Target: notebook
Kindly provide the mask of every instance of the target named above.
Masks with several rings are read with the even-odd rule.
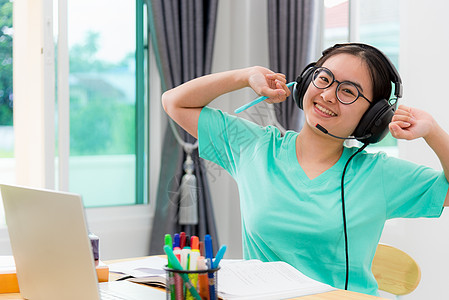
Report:
[[[81,196],[76,194],[0,184],[0,188],[5,210],[5,214],[12,250],[16,265],[17,274],[21,296],[27,299],[46,300],[60,299],[71,300],[77,300],[84,299],[88,300],[105,299],[100,294],[106,293],[115,295],[124,299],[165,299],[165,292],[160,290],[124,281],[104,283],[98,284],[90,241],[88,237],[88,233]]]

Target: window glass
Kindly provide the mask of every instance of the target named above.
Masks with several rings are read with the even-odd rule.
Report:
[[[0,1],[0,171],[0,182],[5,183],[14,183],[15,177],[14,144],[13,115],[13,64],[12,60],[13,40],[13,27],[12,14],[13,3],[6,0]],[[5,224],[3,207],[3,203],[0,195],[0,227]]]
[[[359,23],[358,25],[359,41],[370,44],[378,48],[387,55],[398,70],[399,54],[399,34],[400,30],[399,11],[399,0],[367,0],[358,2],[358,11],[357,9]],[[397,155],[397,140],[392,137],[390,133],[380,142],[369,147],[374,151],[381,150],[388,152],[393,155]]]
[[[399,0],[366,0],[364,1],[359,1],[359,7],[358,11],[359,17],[359,40],[379,48],[387,55],[396,67],[398,67],[399,55],[399,34],[400,30],[399,15]]]
[[[323,36],[323,50],[337,43],[343,43],[348,41],[349,33],[349,0],[324,0],[324,16],[323,25],[324,29]]]
[[[386,54],[398,70],[399,54],[399,30],[400,26],[399,21],[399,0],[366,0],[364,1],[359,1],[358,17],[359,21],[359,40],[362,42],[367,43],[376,47]],[[371,148],[378,147],[392,147],[396,148],[397,144],[397,140],[392,137],[390,132],[382,141],[374,145],[370,146]],[[381,149],[385,151],[394,151],[394,149]]]
[[[14,142],[13,119],[13,74],[12,53],[13,45],[12,12],[12,2],[3,0],[4,1],[0,1],[0,158],[13,158],[14,154]]]
[[[70,138],[69,187],[70,191],[82,194],[86,206],[103,206],[132,204],[136,203],[136,83],[135,61],[136,41],[136,3],[131,1],[122,1],[114,2],[103,0],[70,0],[68,4],[68,27],[70,71],[69,79],[70,91]]]
[[[369,44],[378,48],[388,56],[394,65],[398,68],[399,54],[399,31],[400,27],[399,18],[399,0],[354,0],[353,2],[341,0],[324,0],[324,16],[323,49],[338,43],[349,41],[349,36],[354,36],[355,41]],[[369,146],[370,151],[376,151],[380,150],[385,151],[392,155],[397,155],[397,141],[389,133],[381,142]],[[354,8],[352,17],[350,14],[350,4]],[[349,26],[350,22],[354,22],[355,26]],[[357,31],[350,34],[351,30]]]

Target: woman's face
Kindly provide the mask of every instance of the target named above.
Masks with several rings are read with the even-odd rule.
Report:
[[[354,103],[347,105],[343,104],[337,100],[336,91],[338,83],[334,82],[331,86],[325,89],[317,89],[311,82],[304,96],[304,111],[306,119],[305,125],[317,130],[315,126],[319,124],[333,134],[339,136],[345,137],[352,134],[363,115],[371,104],[360,96]],[[345,81],[349,81],[354,83],[359,86],[359,90],[367,99],[372,100],[373,90],[371,79],[368,67],[364,61],[360,58],[349,54],[338,54],[331,57],[324,62],[323,66],[330,70],[334,74],[335,80],[340,82]]]

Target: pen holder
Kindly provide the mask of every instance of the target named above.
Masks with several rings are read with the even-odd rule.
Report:
[[[219,267],[214,269],[200,270],[177,270],[165,267],[166,275],[166,300],[177,300],[184,299],[189,300],[198,299],[192,294],[191,289],[196,290],[202,300],[214,300],[218,299],[217,292],[217,271],[221,268]]]

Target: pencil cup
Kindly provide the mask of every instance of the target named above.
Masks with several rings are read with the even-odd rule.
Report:
[[[220,268],[204,270],[177,270],[165,267],[166,273],[166,300],[179,300],[183,299],[190,300],[214,300],[218,299],[217,292],[217,272]]]

